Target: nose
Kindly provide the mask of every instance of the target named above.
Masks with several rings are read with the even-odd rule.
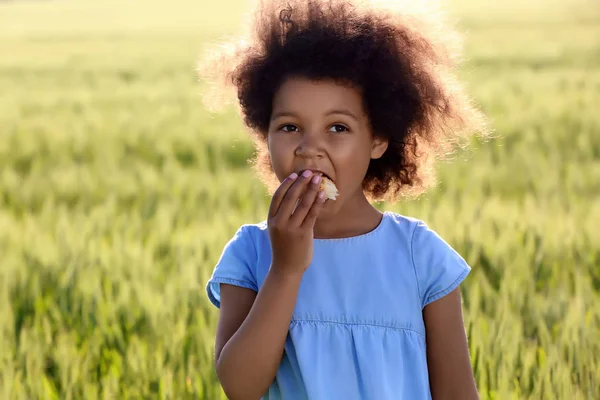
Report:
[[[295,152],[296,156],[306,158],[321,158],[323,155],[322,143],[318,137],[317,134],[305,131],[302,135]]]

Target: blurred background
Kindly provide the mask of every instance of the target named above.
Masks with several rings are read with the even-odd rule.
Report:
[[[218,313],[206,298],[204,286],[224,246],[240,224],[263,221],[271,198],[245,162],[254,150],[234,109],[213,115],[202,109],[202,86],[194,71],[204,46],[241,29],[248,1],[116,1],[0,0],[0,365],[0,399],[113,399],[117,398],[224,399],[213,371],[213,341]],[[417,200],[377,206],[425,220],[465,257],[474,270],[463,286],[466,322],[473,365],[482,399],[600,399],[600,3],[596,0],[446,0],[445,6],[464,36],[466,61],[459,71],[498,136],[438,167],[439,186]]]

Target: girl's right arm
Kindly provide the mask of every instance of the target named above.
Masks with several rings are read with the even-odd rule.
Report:
[[[216,371],[224,391],[230,400],[250,400],[259,399],[267,390],[274,378],[280,363],[289,326],[296,301],[301,275],[286,275],[269,272],[258,295],[250,289],[227,285],[221,285],[221,314],[217,333],[216,350]]]
[[[317,195],[319,186],[319,179],[311,180],[311,175],[298,178],[293,175],[286,179],[274,194],[269,213],[268,226],[272,249],[272,265],[258,294],[252,290],[225,284],[221,284],[221,301],[219,322],[215,347],[216,372],[225,393],[232,400],[255,400],[263,396],[273,382],[282,358],[285,343],[303,273],[308,267],[313,257],[313,227],[321,207],[325,200],[321,194]],[[296,203],[301,198],[297,208]]]

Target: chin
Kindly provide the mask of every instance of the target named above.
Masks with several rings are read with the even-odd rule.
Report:
[[[339,209],[340,205],[340,201],[339,197],[335,200],[327,200],[323,205],[320,212],[320,217],[323,216],[330,216],[336,213]]]

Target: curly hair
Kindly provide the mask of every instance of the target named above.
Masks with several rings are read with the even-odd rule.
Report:
[[[267,3],[262,1],[254,15],[253,34],[230,53],[217,53],[210,70],[206,62],[198,71],[209,79],[218,73],[237,90],[237,99],[245,123],[252,133],[257,151],[253,161],[264,182],[272,189],[276,183],[266,144],[274,94],[287,77],[298,76],[314,80],[331,80],[357,88],[362,95],[365,110],[374,135],[388,140],[388,148],[380,159],[371,160],[363,184],[364,191],[369,199],[394,201],[399,196],[416,196],[435,185],[433,162],[450,154],[455,147],[474,134],[486,135],[485,120],[466,94],[453,71],[459,60],[457,35],[451,29],[445,28],[440,13],[429,8],[417,10],[411,5],[397,9],[383,8],[340,0],[272,0]]]

